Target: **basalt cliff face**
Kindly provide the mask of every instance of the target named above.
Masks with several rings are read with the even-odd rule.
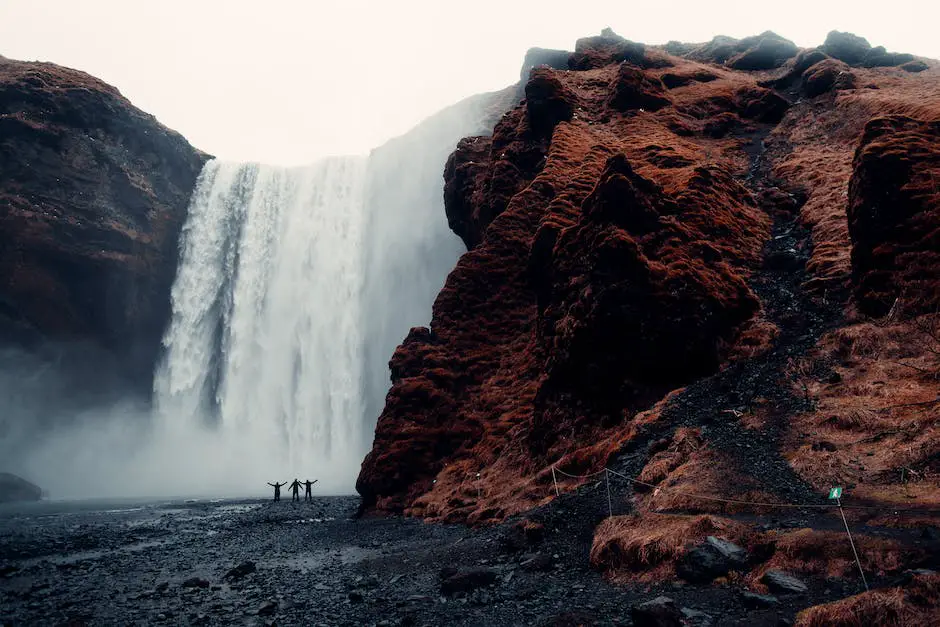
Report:
[[[844,555],[821,551],[833,520],[824,495],[831,485],[847,486],[858,505],[853,521],[899,528],[936,524],[937,490],[940,260],[939,165],[940,73],[937,62],[874,48],[860,37],[834,31],[818,49],[801,49],[771,32],[741,40],[720,37],[706,44],[643,46],[608,32],[578,41],[574,52],[530,50],[523,100],[497,123],[491,136],[464,138],[446,164],[445,202],[450,225],[469,247],[436,300],[430,327],[413,329],[391,359],[392,386],[357,484],[367,509],[473,524],[493,523],[528,511],[523,527],[560,524],[551,512],[590,512],[591,562],[617,580],[681,579],[693,545],[712,532],[745,544],[753,558],[738,568],[752,590],[767,591],[767,571],[784,567],[812,576],[845,576]],[[916,532],[900,532],[895,563],[879,562],[880,540],[865,536],[867,565],[881,578],[936,555],[936,542],[925,548]],[[731,519],[783,513],[798,502],[819,508],[799,534]],[[810,625],[828,610],[801,617]],[[580,530],[564,522],[576,545]]]
[[[0,58],[0,332],[4,341],[31,346],[48,341],[90,341],[113,355],[134,384],[147,391],[169,312],[169,291],[176,271],[178,238],[193,187],[207,156],[194,149],[187,141],[132,105],[114,88],[82,72],[46,63],[29,63]]]

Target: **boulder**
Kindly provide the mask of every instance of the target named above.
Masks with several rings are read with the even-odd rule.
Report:
[[[861,61],[861,65],[865,67],[889,67],[896,66],[913,61],[914,59],[913,55],[906,53],[887,52],[883,46],[879,46],[869,50]]]
[[[18,476],[8,473],[0,473],[0,503],[4,502],[27,501],[36,501],[40,500],[42,496],[42,492],[41,488]]]
[[[779,605],[779,600],[777,597],[770,595],[764,595],[746,591],[741,594],[742,603],[747,607],[752,608],[767,608]]]
[[[263,616],[269,616],[273,615],[277,612],[278,608],[278,603],[272,600],[268,600],[263,603],[258,607],[257,611],[258,615]]]
[[[830,32],[821,48],[826,54],[852,65],[861,63],[872,47],[866,39],[847,32],[840,32],[835,30]]]
[[[808,587],[804,582],[789,574],[778,570],[768,570],[761,579],[761,582],[765,584],[771,592],[782,594],[802,594],[808,591]]]
[[[671,598],[664,596],[660,596],[644,603],[632,606],[631,612],[634,627],[682,627],[684,615]]]
[[[693,548],[687,552],[682,561],[677,564],[677,574],[685,580],[695,583],[708,583],[718,577],[725,575],[732,570],[742,568],[746,564],[748,556],[746,550],[735,544],[709,535],[705,542]]]
[[[778,67],[797,54],[799,49],[793,42],[783,38],[769,31],[755,37],[743,39],[738,45],[739,47],[748,46],[745,50],[734,56],[726,62],[727,66],[740,70],[766,70]]]
[[[914,60],[903,64],[900,66],[902,70],[912,73],[917,73],[922,72],[929,69],[929,65],[923,61],[919,60]]]

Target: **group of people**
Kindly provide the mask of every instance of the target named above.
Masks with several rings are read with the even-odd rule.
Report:
[[[300,501],[299,490],[301,486],[305,486],[305,494],[304,501],[312,500],[311,487],[319,480],[300,482],[296,478],[289,486],[292,491],[292,501]],[[274,501],[280,501],[280,491],[281,487],[287,485],[287,482],[277,483],[272,483],[268,482],[268,485],[274,487]]]

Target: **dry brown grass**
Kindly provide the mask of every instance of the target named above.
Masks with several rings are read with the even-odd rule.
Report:
[[[749,585],[755,588],[764,588],[758,581],[767,570],[781,570],[825,577],[842,578],[855,578],[859,576],[851,547],[844,533],[806,529],[778,533],[767,533],[762,540],[774,547],[773,556],[748,575]],[[863,568],[867,575],[883,575],[898,572],[914,554],[895,541],[863,535],[853,535]]]
[[[793,368],[794,390],[808,395],[816,405],[815,411],[794,417],[784,441],[785,456],[803,478],[821,490],[833,485],[851,486],[847,502],[859,499],[891,507],[940,508],[940,402],[932,402],[940,397],[940,381],[934,373],[940,371],[940,349],[923,331],[926,315],[912,320],[881,324],[863,323],[842,328],[823,336],[816,351],[807,357],[808,361],[828,364],[839,375],[838,379],[818,375],[813,368]]]
[[[405,513],[438,522],[466,522],[472,525],[489,524],[549,502],[555,496],[551,465],[534,463],[518,437],[521,427],[508,428],[503,436],[504,443],[488,450],[485,457],[461,459],[447,466],[439,475],[429,491],[418,498]],[[637,435],[638,430],[657,421],[666,405],[684,389],[678,389],[665,396],[651,408],[626,419],[619,425],[606,431],[602,437],[562,441],[549,453],[558,468],[572,474],[589,474],[605,467],[610,459]],[[560,492],[568,492],[584,484],[585,480],[569,478],[559,473],[556,477]]]
[[[940,625],[940,575],[929,576],[920,575],[915,577],[909,585],[903,587],[876,590],[831,603],[808,608],[799,613],[795,622],[796,627],[870,627],[874,626],[921,627]]]
[[[863,88],[839,92],[836,97],[807,100],[793,109],[772,135],[772,140],[780,146],[792,146],[792,150],[772,151],[775,175],[794,187],[803,188],[809,196],[800,213],[801,220],[811,228],[814,248],[807,268],[813,276],[808,286],[823,294],[844,284],[849,275],[851,246],[846,219],[847,191],[855,150],[865,125],[873,116],[891,114],[902,114],[925,120],[940,118],[940,81],[936,80],[938,69],[934,68],[916,77],[894,68],[862,69],[854,69]]]
[[[736,522],[711,516],[684,516],[657,514],[644,514],[608,518],[599,525],[595,533],[590,559],[593,566],[603,571],[613,580],[622,583],[663,581],[675,578],[675,564],[684,557],[689,547],[704,540],[706,536],[714,535],[739,543],[745,542],[749,534],[746,527]]]
[[[647,484],[652,484],[654,488],[637,485],[636,505],[642,510],[658,512],[709,513],[715,514],[760,513],[770,511],[767,507],[753,504],[758,503],[778,502],[776,498],[763,492],[757,478],[744,476],[737,472],[732,461],[723,454],[708,447],[701,437],[699,429],[679,428],[659,452],[655,453],[637,478]],[[733,413],[721,415],[720,420],[739,420]],[[741,502],[727,502],[713,499],[728,499]]]

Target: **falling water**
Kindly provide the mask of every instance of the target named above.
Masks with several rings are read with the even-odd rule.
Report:
[[[173,319],[165,337],[166,358],[157,373],[155,387],[156,408],[166,427],[181,434],[200,421],[218,432],[220,444],[242,443],[237,452],[243,463],[270,472],[272,477],[299,475],[357,461],[363,440],[360,310],[363,275],[362,245],[366,158],[330,158],[309,167],[288,169],[251,164],[209,163],[199,179],[182,239],[180,267],[172,293]]]
[[[463,248],[458,238],[448,229],[443,207],[443,167],[459,136],[480,131],[490,101],[479,97],[444,111],[365,157],[330,158],[308,167],[291,169],[210,161],[199,179],[182,237],[180,265],[172,293],[173,318],[164,339],[165,357],[155,376],[155,404],[163,441],[190,440],[194,429],[211,444],[186,473],[206,477],[226,475],[226,483],[284,479],[295,476],[319,476],[333,491],[350,492],[389,387],[388,360],[411,326],[429,323],[432,302]],[[207,480],[206,490],[220,483]]]

